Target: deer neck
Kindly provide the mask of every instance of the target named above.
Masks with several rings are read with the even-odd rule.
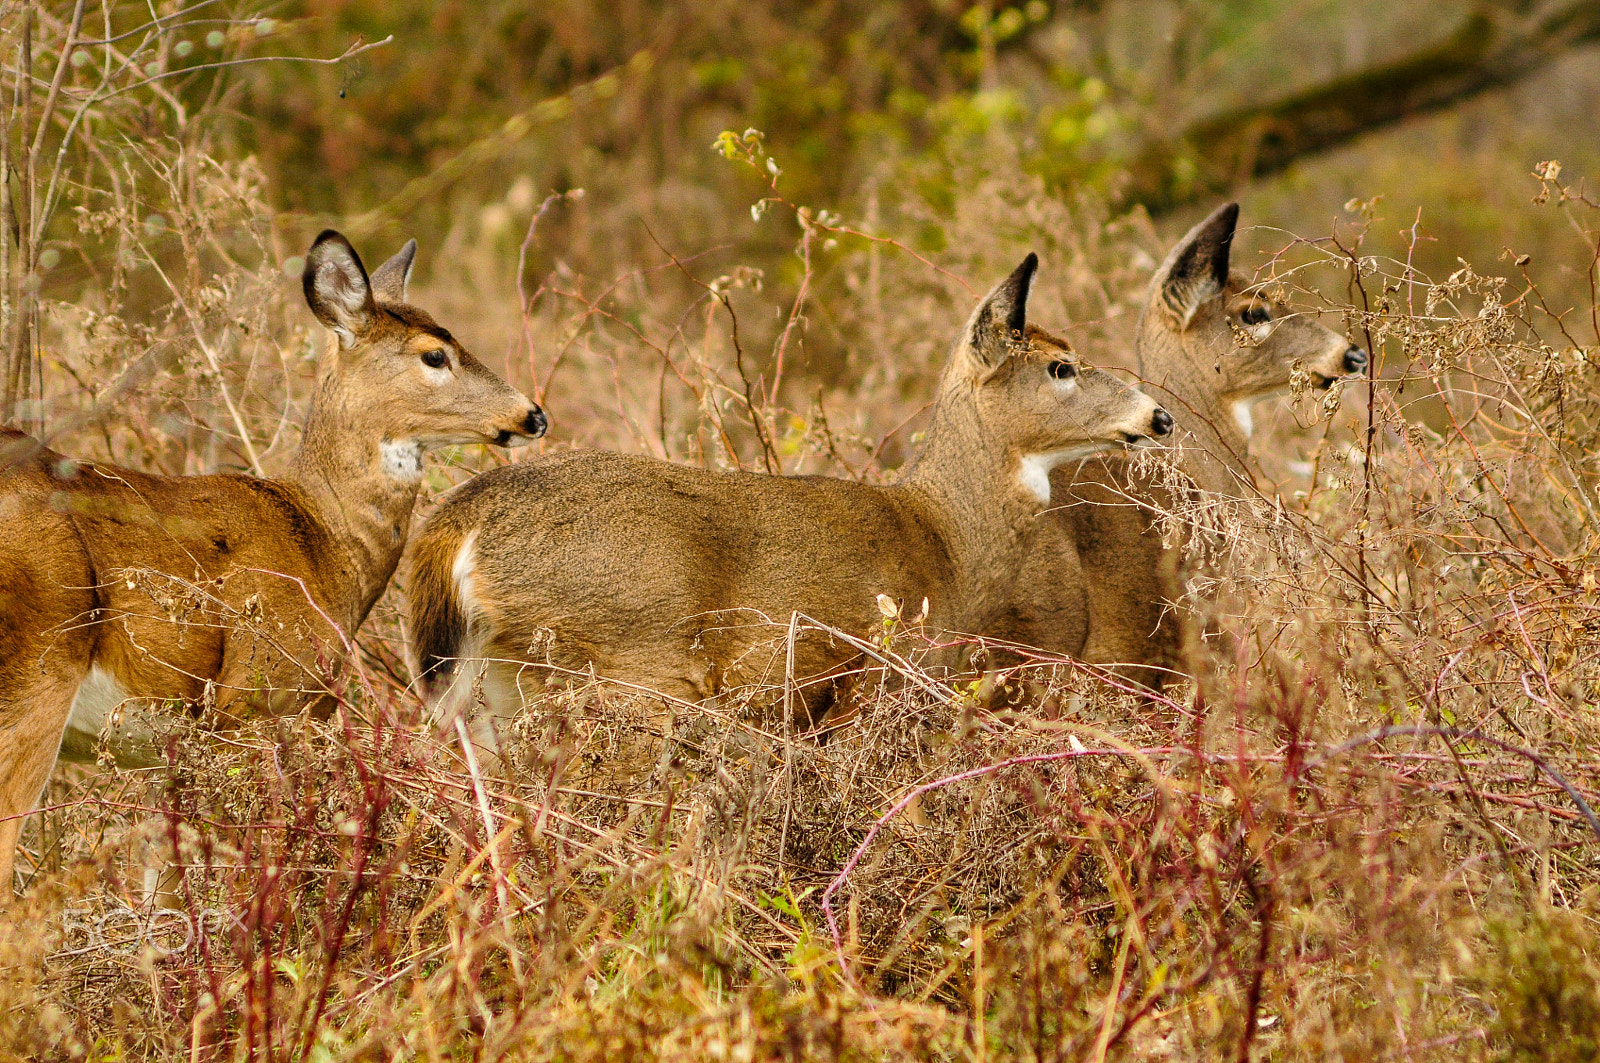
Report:
[[[302,444],[286,478],[302,489],[335,545],[338,580],[328,584],[350,588],[345,617],[352,633],[382,593],[396,568],[405,544],[414,505],[422,480],[421,447],[411,442],[386,440],[382,426],[375,423],[360,398],[345,388],[334,373],[320,377],[305,426]]]
[[[1225,389],[1226,353],[1212,350],[1199,336],[1178,334],[1159,324],[1152,327],[1147,321],[1140,331],[1137,347],[1140,377],[1149,393],[1171,411],[1179,428],[1177,457],[1183,469],[1204,490],[1234,494],[1254,480],[1246,464],[1248,438],[1239,421],[1239,412]]]
[[[946,618],[954,626],[977,631],[991,609],[999,606],[1023,559],[1024,544],[1036,520],[1051,503],[1038,497],[1036,484],[1030,485],[1024,453],[1004,441],[1000,425],[986,426],[966,383],[946,388],[937,404],[922,449],[892,487],[912,498],[948,547],[961,586],[954,593],[961,615]],[[1043,478],[1048,492],[1048,470]]]

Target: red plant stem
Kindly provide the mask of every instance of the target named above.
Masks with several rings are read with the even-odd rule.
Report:
[[[1271,939],[1271,922],[1274,908],[1271,893],[1258,884],[1247,860],[1242,867],[1244,883],[1254,902],[1261,928],[1252,975],[1238,1056],[1238,1063],[1248,1063],[1251,1047],[1256,1031]]]

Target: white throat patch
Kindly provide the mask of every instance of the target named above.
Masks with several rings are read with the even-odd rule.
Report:
[[[1233,420],[1246,439],[1253,435],[1253,409],[1259,402],[1290,395],[1293,390],[1289,387],[1283,387],[1256,393],[1233,401],[1229,406]]]
[[[379,444],[382,469],[387,476],[409,483],[420,480],[422,473],[422,449],[420,444],[414,441],[384,441]]]
[[[1051,498],[1050,473],[1057,466],[1090,457],[1116,448],[1117,444],[1109,442],[1089,442],[1075,446],[1050,452],[1022,455],[1018,473],[1018,483],[1029,496],[1042,503],[1048,503]]]
[[[1237,400],[1231,406],[1232,417],[1245,438],[1250,438],[1253,433],[1253,406],[1256,400],[1252,398]]]

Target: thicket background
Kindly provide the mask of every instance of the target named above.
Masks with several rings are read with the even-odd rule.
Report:
[[[417,729],[397,586],[362,630],[363,675],[329,725],[263,726],[222,746],[196,735],[155,773],[61,770],[24,836],[25,903],[0,917],[0,1050],[28,1058],[1541,1058],[1600,1059],[1596,722],[1597,228],[1584,178],[1597,172],[1600,6],[1575,0],[956,3],[158,3],[1,1],[0,308],[7,418],[68,453],[173,473],[287,467],[322,339],[299,295],[299,257],[321,227],[342,228],[373,265],[414,235],[421,244],[414,299],[550,411],[550,446],[610,446],[718,465],[882,478],[907,457],[952,335],[978,294],[1032,249],[1045,261],[1033,312],[1095,362],[1126,367],[1145,280],[1174,238],[1224,197],[1244,204],[1235,261],[1372,350],[1380,385],[1257,411],[1264,494],[1228,511],[1203,607],[1223,637],[1170,702],[1138,701],[1068,663],[1041,661],[970,686],[864,682],[858,721],[826,745],[792,735],[760,702],[666,711],[596,684],[553,695],[531,709],[511,778],[480,791]],[[190,861],[178,917],[138,915],[140,847],[164,838]],[[467,447],[437,456],[428,497],[506,455]],[[886,645],[910,654],[916,639],[888,623]]]

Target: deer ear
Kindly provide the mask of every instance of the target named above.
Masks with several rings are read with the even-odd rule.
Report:
[[[417,249],[416,239],[410,239],[403,248],[374,271],[371,277],[371,286],[376,299],[384,303],[397,304],[405,302],[407,288]]]
[[[1157,273],[1154,284],[1162,303],[1174,318],[1180,330],[1186,328],[1199,308],[1226,289],[1230,267],[1230,250],[1237,223],[1239,208],[1237,203],[1229,203],[1220,207],[1186,234],[1173,249]]]
[[[371,283],[356,251],[342,235],[332,230],[327,230],[318,236],[307,256],[303,279],[303,285],[308,305],[317,319],[337,335],[342,348],[348,349],[354,345],[358,336],[372,324],[376,309]]]
[[[1031,252],[1020,265],[988,294],[971,315],[964,330],[962,345],[967,355],[981,371],[990,371],[1002,364],[1013,350],[1013,340],[1020,340],[1026,331],[1027,319],[1026,308],[1032,281],[1038,265],[1038,256]]]

